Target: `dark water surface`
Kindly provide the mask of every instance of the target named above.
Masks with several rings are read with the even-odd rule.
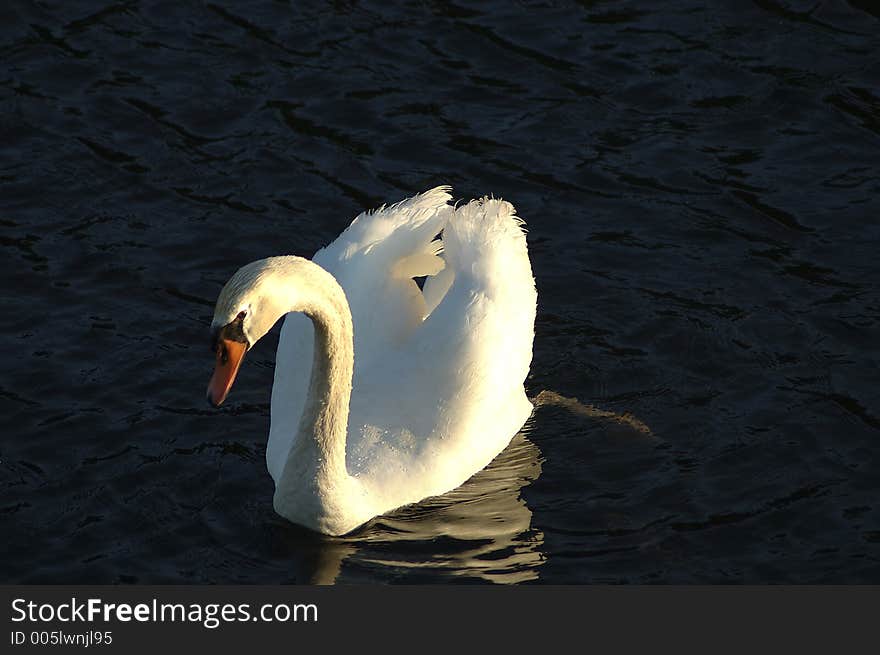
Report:
[[[4,2],[0,14],[0,224],[3,315],[0,391],[0,582],[568,582],[880,582],[880,291],[880,21],[867,2],[604,3],[582,2],[241,3],[237,2]],[[211,411],[203,397],[212,362],[207,331],[219,287],[243,263],[277,253],[312,255],[362,210],[443,183],[452,184],[458,199],[490,193],[511,200],[527,223],[540,304],[529,395],[546,390],[582,401],[545,403],[495,464],[455,493],[379,518],[350,538],[327,539],[287,524],[271,511],[272,484],[264,462],[277,329],[249,357],[227,406]]]

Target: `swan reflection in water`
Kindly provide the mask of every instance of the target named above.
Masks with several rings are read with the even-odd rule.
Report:
[[[512,584],[538,579],[541,565],[546,561],[543,532],[531,525],[533,517],[521,491],[540,476],[544,460],[540,450],[528,436],[541,427],[544,408],[554,407],[563,410],[570,419],[582,422],[586,434],[591,426],[603,425],[614,428],[614,434],[657,440],[646,424],[631,414],[608,411],[546,389],[531,400],[536,408],[530,419],[509,444],[490,464],[457,489],[376,518],[352,534],[339,538],[327,537],[310,532],[286,522],[279,521],[275,547],[284,551],[305,570],[298,573],[297,580],[317,584],[332,584],[336,582],[372,582],[378,579],[415,583],[434,582],[445,573],[453,580],[475,580]]]
[[[401,582],[436,581],[437,575],[446,572],[452,578],[481,580],[498,583],[517,583],[537,579],[539,566],[546,560],[542,552],[543,534],[531,526],[532,514],[522,497],[522,489],[540,476],[542,459],[538,447],[527,437],[532,423],[531,419],[505,449],[490,464],[457,489],[377,518],[350,535],[338,538],[321,536],[285,522],[278,522],[275,547],[288,550],[305,569],[301,573],[302,581],[314,584],[332,584],[336,582],[368,582],[376,579],[375,569],[383,569],[383,579],[394,579],[397,571]],[[303,559],[304,549],[313,555]]]

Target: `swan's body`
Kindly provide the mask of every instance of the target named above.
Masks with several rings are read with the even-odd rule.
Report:
[[[286,314],[277,352],[266,463],[276,485],[274,507],[283,517],[332,536],[347,533],[376,515],[456,488],[491,461],[504,448],[533,411],[522,387],[531,361],[536,295],[524,234],[509,202],[485,199],[453,209],[446,188],[440,187],[387,208],[360,215],[343,234],[309,261],[298,257],[274,257],[247,265],[236,273],[220,294],[213,326],[222,337],[218,349],[218,366],[208,397],[219,405],[231,385],[241,354]],[[428,276],[421,291],[412,278]]]

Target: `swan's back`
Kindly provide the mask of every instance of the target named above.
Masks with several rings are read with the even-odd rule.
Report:
[[[533,410],[522,387],[531,362],[534,322],[537,299],[524,234],[509,202],[485,199],[456,208],[443,232],[445,270],[425,283],[425,293],[430,299],[433,285],[449,288],[409,341],[355,380],[349,428],[348,466],[351,472],[374,486],[373,493],[381,497],[389,508],[451,490],[485,467],[509,442]]]
[[[445,188],[439,188],[383,211],[360,216],[338,240],[314,257],[341,283],[351,306],[355,338],[355,366],[347,442],[347,466],[350,474],[363,482],[376,514],[451,490],[483,468],[505,447],[533,410],[522,388],[531,360],[537,298],[522,225],[510,203],[486,198],[452,209]],[[301,411],[311,359],[311,323],[302,316],[288,315],[279,345],[272,402],[272,430],[266,459],[277,482]],[[411,277],[428,275],[421,292]],[[433,239],[442,229],[442,243]]]

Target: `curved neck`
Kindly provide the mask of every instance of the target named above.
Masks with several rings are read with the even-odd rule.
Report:
[[[286,283],[295,285],[296,299],[286,311],[302,312],[312,320],[314,327],[314,354],[309,386],[296,437],[286,459],[281,479],[287,484],[301,485],[314,480],[320,488],[348,474],[345,462],[346,438],[353,371],[354,352],[352,318],[344,292],[332,275],[316,264],[296,257]],[[302,365],[302,362],[280,362],[276,365]]]

